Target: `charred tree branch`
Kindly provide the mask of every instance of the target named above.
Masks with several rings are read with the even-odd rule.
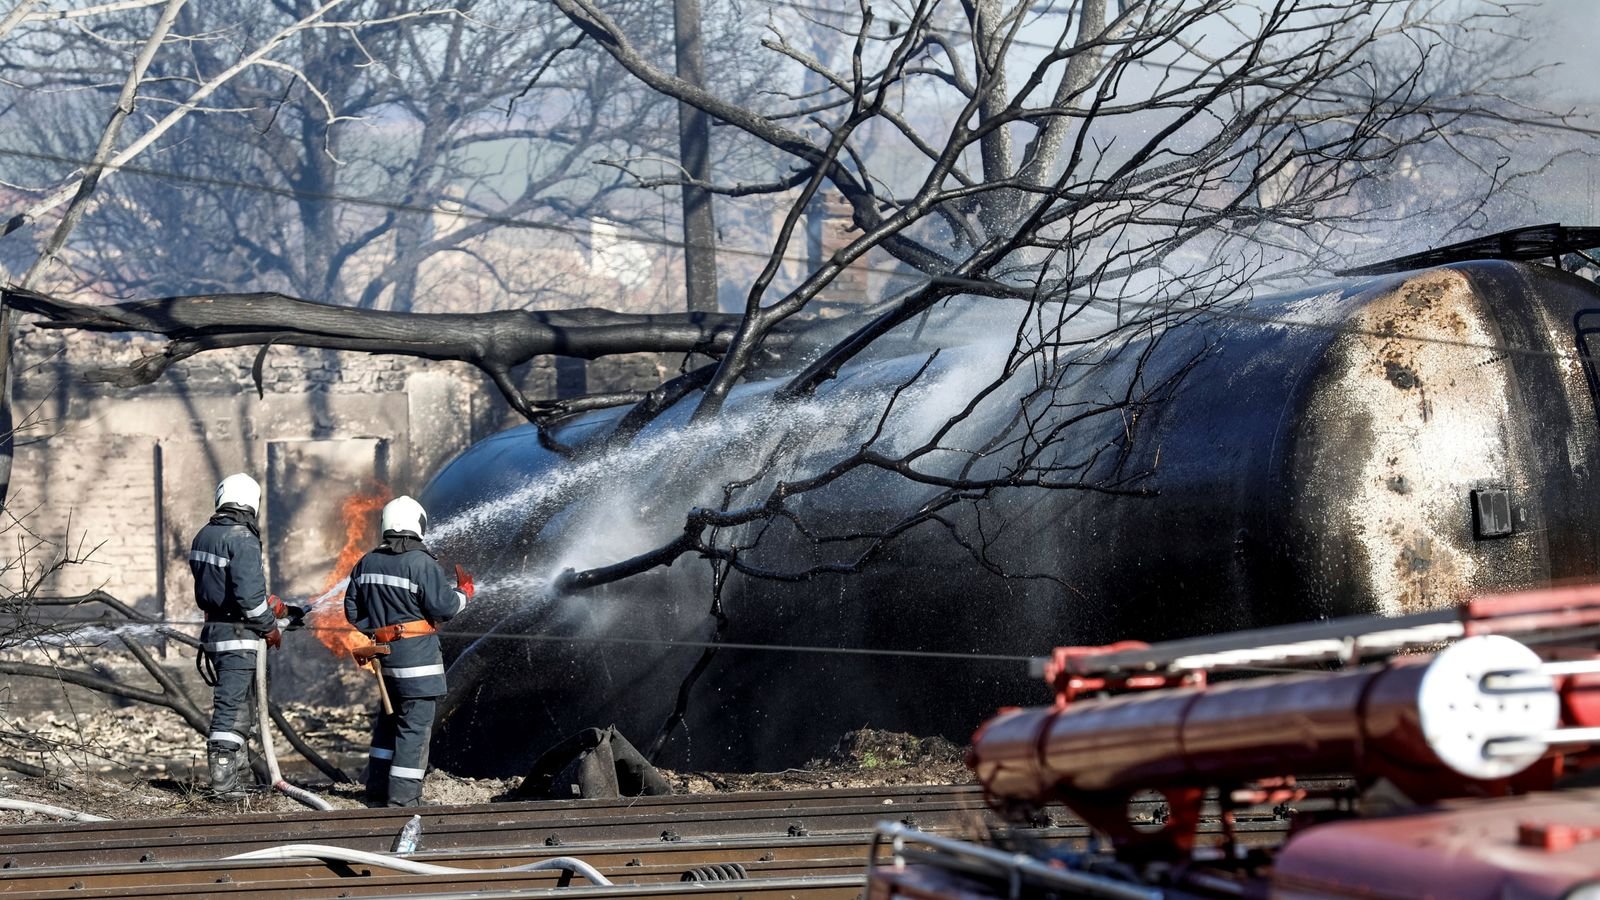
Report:
[[[0,756],[0,766],[10,769],[31,777],[45,777],[49,771],[42,767],[6,756]]]
[[[193,700],[167,671],[135,640],[123,634],[120,639],[126,648],[161,687],[169,701],[169,706],[193,728],[199,733],[207,733],[209,729],[209,718],[200,712]]]
[[[277,703],[268,702],[269,715],[276,726],[293,748],[325,775],[336,783],[343,784],[354,784],[354,779],[320,754],[303,739],[284,714]]]
[[[274,293],[191,295],[92,307],[21,288],[3,291],[5,306],[44,317],[39,327],[164,335],[171,340],[160,354],[150,354],[128,365],[89,372],[86,377],[127,387],[151,383],[176,361],[211,350],[233,347],[281,345],[391,354],[471,363],[489,374],[518,411],[532,419],[551,412],[569,412],[633,402],[634,396],[611,395],[549,403],[530,403],[509,380],[509,369],[539,356],[552,355],[586,359],[637,352],[697,353],[718,356],[728,347],[743,317],[725,313],[629,314],[594,308],[557,311],[510,310],[475,314],[415,314],[338,307]],[[766,344],[781,346],[785,338],[780,334],[770,336]]]
[[[63,667],[10,660],[0,660],[0,673],[14,675],[50,679],[90,689],[102,693],[172,709],[172,703],[165,694],[119,683],[110,679]]]

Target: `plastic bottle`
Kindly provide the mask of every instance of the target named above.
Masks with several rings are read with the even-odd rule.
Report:
[[[422,831],[422,822],[420,814],[412,816],[399,832],[392,846],[392,852],[401,855],[417,852]]]

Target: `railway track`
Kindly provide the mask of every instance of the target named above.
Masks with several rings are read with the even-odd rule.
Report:
[[[836,836],[724,839],[644,844],[596,844],[557,848],[531,847],[484,850],[426,851],[410,854],[408,858],[424,862],[486,870],[521,865],[560,854],[580,857],[603,871],[614,869],[671,870],[675,879],[692,869],[723,865],[781,864],[797,861],[850,857],[862,862],[865,858],[859,832]],[[171,884],[213,884],[248,878],[305,879],[327,876],[332,868],[322,861],[226,861],[211,859],[164,863],[65,865],[6,870],[0,877],[6,881],[0,892],[91,889],[137,883],[140,878],[154,875]],[[350,865],[342,870],[350,877],[373,877],[383,872],[369,865]]]
[[[552,871],[526,872],[482,872],[470,874],[420,875],[386,873],[363,876],[338,876],[325,868],[319,877],[281,878],[277,872],[249,870],[232,873],[227,881],[195,882],[169,881],[167,873],[126,874],[116,884],[107,879],[97,879],[103,886],[3,894],[21,900],[64,897],[93,898],[196,897],[226,891],[229,897],[251,900],[286,900],[305,896],[371,897],[414,896],[469,889],[479,893],[500,890],[555,890],[563,883],[563,873]],[[846,855],[740,864],[741,884],[770,879],[861,876],[867,860],[860,841],[856,841]],[[694,865],[695,861],[686,858],[678,863],[599,867],[602,874],[617,885],[683,885],[685,872],[708,868],[707,864]],[[584,885],[581,877],[571,881],[573,885]]]
[[[670,842],[730,836],[799,836],[829,833],[859,833],[886,819],[927,828],[946,829],[999,821],[983,807],[980,790],[970,786],[649,797],[623,801],[561,801],[487,804],[410,810],[355,810],[326,813],[270,813],[219,819],[159,819],[78,824],[66,829],[53,825],[0,828],[0,870],[46,865],[157,862],[215,858],[290,843],[330,843],[357,850],[386,851],[413,811],[422,814],[425,847],[436,850],[536,846],[555,856],[567,845],[603,842]]]
[[[1001,823],[984,808],[978,788],[937,786],[660,797],[620,801],[566,801],[427,808],[247,815],[224,820],[173,819],[0,827],[0,899],[23,900],[54,898],[152,897],[307,898],[407,896],[559,896],[563,898],[676,895],[691,891],[696,897],[744,896],[857,897],[876,822],[897,821],[941,833],[976,834]],[[404,874],[378,866],[306,859],[230,861],[225,856],[289,844],[320,844],[382,853],[414,811],[423,815],[422,850],[407,859],[468,870],[446,875]],[[557,856],[578,857],[593,866],[618,887],[596,888],[559,871],[497,871]],[[1022,832],[1028,840],[1055,845],[1080,843],[1089,830],[1062,812]],[[1241,816],[1237,829],[1244,840],[1276,840],[1285,825],[1266,811]],[[1134,816],[1159,816],[1160,800],[1135,803]],[[737,881],[707,881],[738,872],[745,876]]]

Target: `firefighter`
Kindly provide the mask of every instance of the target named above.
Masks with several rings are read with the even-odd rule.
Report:
[[[254,721],[254,673],[258,653],[280,646],[282,629],[296,618],[292,609],[266,591],[257,514],[261,492],[259,484],[247,474],[233,474],[220,481],[215,494],[215,513],[194,538],[188,560],[195,582],[195,599],[206,620],[201,633],[202,651],[199,662],[203,678],[214,687],[213,710],[206,747],[211,790],[216,798],[232,800],[245,795],[239,772],[247,762],[246,749]]]
[[[419,806],[437,698],[446,694],[445,670],[435,626],[460,613],[474,593],[472,578],[457,566],[457,585],[451,586],[445,571],[423,542],[427,516],[419,503],[406,495],[390,501],[381,511],[382,544],[364,556],[352,570],[344,601],[346,619],[389,652],[371,663],[379,667],[384,687],[392,701],[393,712],[376,711],[367,774],[367,798],[372,805]]]

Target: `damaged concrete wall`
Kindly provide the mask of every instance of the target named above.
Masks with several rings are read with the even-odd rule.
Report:
[[[264,396],[258,397],[251,376],[255,350],[217,351],[175,365],[152,385],[123,389],[84,381],[83,371],[127,362],[160,349],[158,342],[25,329],[18,346],[17,408],[32,420],[19,440],[8,508],[31,531],[51,544],[34,548],[26,564],[35,571],[63,551],[88,558],[45,579],[42,595],[72,595],[98,588],[171,621],[196,618],[186,556],[193,534],[211,514],[215,484],[225,474],[245,470],[264,484],[262,522],[270,589],[293,602],[323,594],[348,533],[340,514],[346,497],[382,486],[395,493],[416,493],[439,466],[475,440],[520,421],[478,371],[463,364],[274,347],[263,361]],[[642,356],[576,366],[578,390],[622,390],[653,386],[677,369],[679,361]],[[557,396],[557,367],[545,359],[519,373],[526,389],[536,396]],[[11,539],[0,543],[0,560],[17,563],[21,545]],[[16,565],[7,573],[8,587],[17,587],[24,570]]]

